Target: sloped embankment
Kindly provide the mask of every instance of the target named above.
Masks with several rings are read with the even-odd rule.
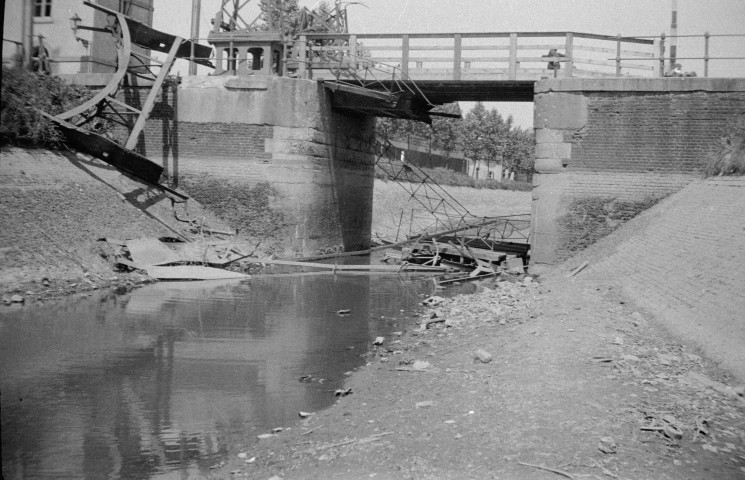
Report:
[[[46,278],[51,282],[62,280],[90,286],[105,286],[113,274],[112,264],[107,259],[106,243],[96,240],[103,238],[173,237],[177,238],[194,237],[194,224],[208,226],[217,230],[230,230],[225,224],[204,210],[197,202],[190,200],[186,203],[174,204],[159,190],[136,181],[103,162],[81,154],[4,147],[0,152],[0,290],[5,292],[20,288],[27,289],[29,284]]]
[[[649,311],[674,333],[686,341],[700,346],[706,353],[740,378],[745,379],[745,249],[745,177],[715,177],[693,183],[627,223],[615,232],[564,264],[563,273],[587,260],[589,265],[576,277],[577,281],[617,284],[638,306]]]

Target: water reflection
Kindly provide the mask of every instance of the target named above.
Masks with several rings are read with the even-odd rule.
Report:
[[[160,283],[119,296],[103,292],[87,298],[70,298],[38,307],[3,310],[0,319],[0,382],[2,406],[2,457],[4,478],[199,478],[237,446],[249,443],[260,433],[295,422],[298,410],[313,411],[326,407],[335,399],[331,392],[342,384],[343,373],[359,365],[371,339],[397,329],[403,310],[411,313],[424,293],[431,293],[432,281],[421,277],[302,275],[255,277],[248,281]],[[312,375],[315,381],[299,382],[301,375]],[[348,317],[335,315],[341,309],[352,310]]]

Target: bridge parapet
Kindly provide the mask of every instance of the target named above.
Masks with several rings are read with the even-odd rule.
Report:
[[[387,65],[413,80],[453,80],[457,81],[492,80],[534,81],[546,78],[579,77],[662,76],[662,62],[654,61],[661,51],[658,39],[610,36],[573,32],[508,32],[502,33],[398,34],[311,34],[301,35],[288,62],[288,69],[303,78],[338,78],[351,69],[363,70],[367,67],[383,68]]]

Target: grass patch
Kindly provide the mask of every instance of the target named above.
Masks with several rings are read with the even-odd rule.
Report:
[[[630,219],[659,202],[663,197],[650,197],[638,201],[628,202],[620,201],[615,198],[603,197],[591,197],[573,200],[570,204],[568,213],[557,220],[563,233],[561,250],[573,254],[586,248],[612,232]]]
[[[729,128],[727,133],[720,141],[720,146],[718,151],[709,155],[705,172],[706,176],[736,176],[745,175],[745,118],[741,118]]]
[[[262,182],[251,188],[242,185],[232,184],[223,180],[198,175],[182,174],[179,180],[180,186],[192,197],[210,211],[227,222],[243,236],[254,239],[261,239],[265,250],[282,238],[282,234],[285,227],[285,219],[282,213],[271,208],[271,199],[279,194],[276,189],[266,182]]]
[[[528,191],[532,191],[532,184],[528,182],[524,182],[508,180],[501,181],[494,179],[476,179],[468,175],[460,173],[441,167],[434,168],[421,168],[419,169],[440,186],[458,186],[471,188],[501,190]],[[391,180],[383,169],[376,165],[375,170],[375,178],[386,181]],[[418,183],[420,177],[415,175],[404,172],[399,178],[400,180]]]

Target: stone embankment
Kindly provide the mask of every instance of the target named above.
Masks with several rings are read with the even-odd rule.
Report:
[[[588,265],[579,275],[593,282],[614,284],[642,308],[648,311],[670,331],[702,349],[706,354],[745,381],[745,262],[745,177],[715,177],[693,183],[632,220],[615,232],[565,264],[564,272],[587,261]]]

